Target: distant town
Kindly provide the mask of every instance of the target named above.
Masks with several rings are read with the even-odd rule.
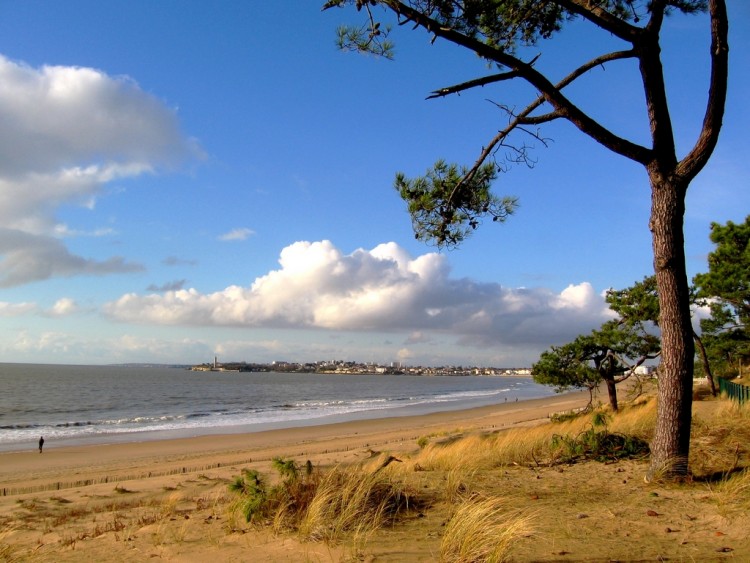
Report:
[[[483,367],[446,366],[437,367],[404,366],[397,362],[386,365],[337,360],[302,363],[282,361],[275,361],[269,364],[241,362],[234,362],[220,363],[216,357],[213,362],[197,365],[190,367],[191,371],[222,372],[280,372],[303,373],[404,375],[443,376],[531,376],[531,369],[526,367],[503,368]]]

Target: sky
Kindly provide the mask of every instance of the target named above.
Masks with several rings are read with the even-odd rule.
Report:
[[[322,0],[229,1],[163,0],[101,1],[0,0],[0,361],[68,364],[151,363],[254,362],[338,360],[419,365],[530,366],[549,346],[564,344],[611,318],[603,297],[608,288],[625,288],[651,273],[650,193],[644,168],[608,152],[566,123],[553,123],[519,140],[530,148],[534,167],[512,166],[494,184],[496,194],[518,196],[520,208],[505,224],[485,222],[458,249],[447,251],[416,241],[405,205],[392,186],[396,172],[420,176],[438,159],[471,165],[484,145],[508,120],[501,107],[524,108],[534,94],[522,84],[504,83],[442,99],[425,100],[431,91],[493,72],[473,54],[405,26],[393,29],[394,61],[337,50],[336,27],[361,20],[355,9],[321,11]],[[750,119],[744,94],[750,89],[750,5],[743,0],[730,0],[730,83],[724,127],[713,159],[689,188],[685,223],[688,276],[706,271],[710,223],[742,222],[750,211]],[[694,144],[704,112],[708,72],[707,16],[677,16],[665,22],[663,56],[680,157]],[[566,91],[573,100],[619,134],[645,144],[649,128],[636,69],[627,61],[597,69]],[[555,79],[606,50],[623,48],[614,38],[575,22],[554,39],[523,54]]]

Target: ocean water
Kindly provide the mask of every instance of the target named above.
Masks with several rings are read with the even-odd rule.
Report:
[[[364,375],[342,375],[236,372],[195,372],[180,368],[148,367],[0,364],[0,451],[33,449],[40,436],[45,437],[45,446],[140,441],[221,433],[246,432],[360,419],[423,414],[543,397],[554,394],[549,387],[537,385],[529,377],[443,377]]]

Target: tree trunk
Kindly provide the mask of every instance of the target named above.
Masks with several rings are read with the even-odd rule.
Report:
[[[651,463],[646,480],[661,476],[675,477],[687,474],[691,424],[694,348],[689,301],[689,287],[686,273],[683,228],[685,187],[673,178],[667,178],[652,167],[649,171],[652,193],[651,226],[654,263],[660,307],[660,325],[662,342],[662,360],[658,377],[658,401],[655,433],[651,446]]]
[[[704,372],[710,387],[713,398],[717,396],[717,391],[710,364],[706,350],[701,338],[694,332],[693,335],[694,341],[700,353]]]
[[[604,378],[606,383],[610,405],[613,411],[616,412],[618,411],[618,404],[617,395],[616,382],[614,378],[606,377],[608,378]]]

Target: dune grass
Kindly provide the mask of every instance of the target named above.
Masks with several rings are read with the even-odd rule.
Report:
[[[328,472],[321,480],[315,495],[299,526],[299,533],[306,538],[331,542],[338,540],[347,532],[354,532],[361,536],[395,521],[399,514],[409,509],[412,492],[400,482],[392,479],[384,473],[364,472],[357,468],[337,468]]]
[[[691,442],[692,447],[690,459],[690,465],[692,473],[700,478],[719,477],[722,473],[727,475],[741,468],[742,462],[750,452],[750,404],[740,405],[736,402],[725,400],[709,418],[694,415]]]
[[[656,399],[652,397],[643,397],[623,406],[616,414],[606,408],[587,414],[528,428],[518,428],[490,434],[475,434],[456,439],[449,438],[428,443],[409,461],[410,466],[428,470],[451,471],[460,466],[465,473],[513,465],[532,466],[549,465],[565,461],[572,440],[594,434],[597,429],[595,418],[599,412],[605,415],[606,421],[603,427],[608,434],[646,443],[652,439],[656,415]],[[693,418],[690,465],[692,474],[698,480],[715,479],[743,468],[750,453],[750,406],[724,400],[707,418],[696,414]]]
[[[370,463],[370,467],[336,467],[322,474],[308,464],[304,472],[291,460],[274,459],[273,466],[281,479],[274,485],[268,485],[265,478],[257,471],[246,469],[228,488],[238,496],[230,506],[230,520],[236,522],[235,512],[240,511],[249,523],[271,526],[275,532],[296,531],[303,539],[335,543],[346,533],[361,540],[384,525],[393,522],[401,512],[409,509],[413,494],[404,484],[391,478],[388,472],[380,472],[390,461],[375,457]]]
[[[549,468],[594,460],[609,463],[622,458],[640,460],[644,468],[656,416],[656,399],[647,395],[625,404],[614,414],[606,406],[585,414],[560,417],[560,421],[487,433],[461,434],[420,439],[414,452],[400,460],[383,452],[358,465],[334,468],[303,477],[294,462],[274,462],[282,480],[279,485],[264,488],[254,497],[263,518],[276,532],[294,530],[303,539],[336,543],[346,536],[362,545],[381,527],[394,524],[414,506],[441,502],[448,506],[459,505],[444,530],[441,551],[443,561],[504,561],[516,538],[529,534],[534,522],[534,514],[509,509],[506,501],[498,495],[488,497],[487,490],[495,470],[514,467]],[[694,416],[691,465],[696,479],[708,482],[716,503],[728,511],[750,508],[750,470],[745,469],[750,451],[750,408],[727,402],[707,417]]]
[[[552,464],[561,460],[566,452],[566,441],[554,438],[565,437],[573,439],[597,428],[594,422],[596,412],[592,415],[586,414],[528,428],[517,428],[489,434],[477,434],[431,442],[423,447],[410,461],[411,466],[427,470],[453,471],[460,466],[466,473],[513,465],[537,465]],[[624,407],[614,416],[605,409],[597,412],[606,413],[607,421],[605,425],[607,433],[628,437],[646,442],[650,439],[656,412],[655,400],[643,399]]]
[[[660,556],[687,561],[698,548],[704,559],[724,548],[742,548],[750,512],[750,405],[742,407],[728,400],[698,397],[693,419],[691,458],[692,478],[679,483],[665,481],[643,482],[648,460],[639,452],[624,458],[595,455],[591,446],[600,443],[622,453],[622,440],[649,441],[657,412],[653,395],[622,403],[619,413],[606,408],[498,431],[461,429],[396,444],[394,452],[365,450],[355,462],[320,467],[280,458],[256,463],[236,477],[226,471],[218,477],[158,485],[158,493],[141,486],[108,488],[104,494],[70,502],[71,496],[28,497],[16,502],[0,534],[14,527],[12,535],[0,536],[0,560],[11,560],[39,546],[38,552],[51,550],[51,543],[77,552],[97,543],[88,540],[107,535],[119,546],[156,547],[155,553],[177,557],[191,543],[252,543],[254,534],[347,555],[350,559],[410,560],[420,552],[441,561],[571,560],[633,554],[621,546],[636,542],[644,559]],[[15,543],[21,533],[36,535],[38,544],[20,552]],[[601,547],[595,554],[591,538]],[[400,542],[412,549],[401,552]]]
[[[495,497],[483,498],[475,496],[462,502],[446,525],[440,548],[440,561],[455,563],[471,563],[480,561],[490,563],[496,563],[507,561],[511,550],[517,540],[532,533],[533,516],[523,511],[510,509],[504,499]]]

